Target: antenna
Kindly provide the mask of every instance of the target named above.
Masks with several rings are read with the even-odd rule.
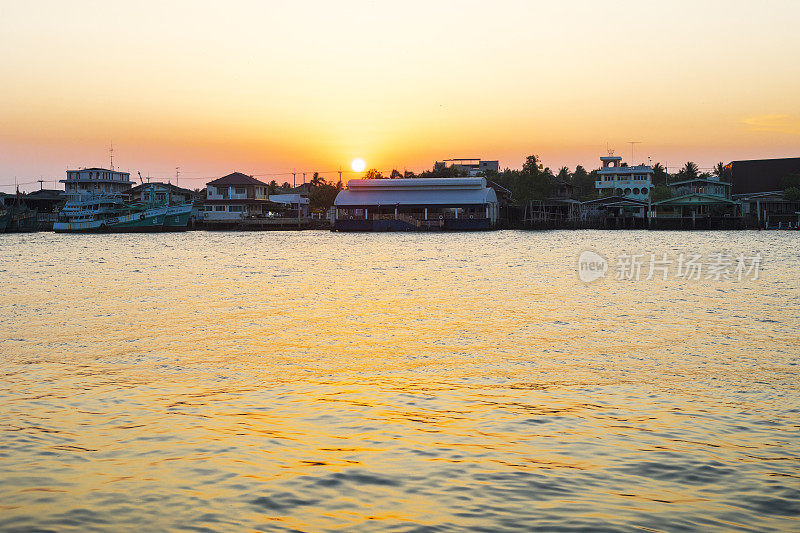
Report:
[[[113,153],[114,151],[113,146],[113,142],[112,140],[109,151],[110,153],[110,170],[114,171],[113,157]]]
[[[608,156],[610,157],[614,155],[614,150],[610,148],[609,144],[607,143],[606,149],[607,153]]]
[[[634,152],[634,148],[636,144],[640,144],[643,142],[639,141],[628,141],[628,144],[632,145],[631,146],[631,157],[630,164],[635,167]]]
[[[178,183],[180,171],[180,167],[175,167],[176,169],[176,186],[178,186]]]

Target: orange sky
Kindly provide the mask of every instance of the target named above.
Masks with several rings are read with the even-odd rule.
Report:
[[[640,2],[429,1],[399,2],[199,2],[68,2],[5,3],[0,18],[0,76],[0,190],[8,192],[13,180],[62,179],[65,168],[108,164],[108,144],[115,143],[115,166],[136,174],[173,177],[179,165],[184,185],[203,186],[204,178],[238,170],[256,174],[348,169],[352,158],[363,157],[370,167],[424,170],[437,159],[456,157],[499,159],[503,167],[518,168],[528,153],[540,154],[545,165],[595,168],[607,144],[628,160],[631,141],[638,141],[635,160],[665,162],[675,167],[690,159],[707,168],[721,160],[800,155],[800,61],[799,2],[672,2],[656,7]]]

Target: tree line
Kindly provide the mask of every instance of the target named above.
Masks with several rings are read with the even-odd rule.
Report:
[[[564,165],[556,173],[543,165],[538,155],[528,155],[520,170],[507,168],[499,172],[488,170],[478,174],[510,191],[514,200],[519,203],[526,203],[531,200],[544,200],[551,197],[558,188],[565,185],[571,188],[573,198],[582,201],[594,199],[599,195],[594,183],[600,179],[598,169],[588,171],[580,164],[572,171]],[[650,195],[652,202],[671,198],[674,191],[668,184],[693,179],[708,179],[714,176],[724,180],[724,162],[717,163],[710,172],[702,172],[696,162],[688,161],[676,173],[668,173],[666,167],[658,162],[652,166],[653,174]],[[411,171],[401,172],[395,169],[386,177],[375,168],[367,170],[363,177],[367,179],[434,178],[468,177],[467,169],[436,162],[433,168],[417,174]],[[338,193],[344,187],[341,180],[328,182],[316,172],[308,185],[310,205],[312,209],[327,209],[331,207]],[[790,176],[785,181],[784,198],[800,202],[800,176]],[[270,184],[270,194],[275,194],[279,188],[287,191],[292,189],[288,182],[281,187],[273,180]],[[605,193],[613,195],[613,191],[609,189]]]

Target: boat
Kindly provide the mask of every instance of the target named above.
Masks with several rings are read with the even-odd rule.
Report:
[[[6,206],[4,213],[0,213],[0,233],[19,233],[34,232],[38,230],[37,210],[32,210],[23,204],[17,205]]]
[[[53,230],[59,233],[90,232],[146,232],[159,231],[163,229],[165,217],[168,207],[163,205],[127,204],[123,194],[103,194],[75,196],[70,197],[59,214],[59,219],[54,223]]]
[[[188,229],[194,206],[193,202],[187,202],[187,203],[175,205],[167,206],[164,219],[163,227],[164,231],[184,231]]]

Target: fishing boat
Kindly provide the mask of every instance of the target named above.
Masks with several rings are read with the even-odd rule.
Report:
[[[68,200],[59,214],[59,219],[54,223],[53,230],[58,233],[81,232],[149,232],[162,230],[168,206],[150,206],[143,204],[126,204],[124,195],[114,193],[101,195],[85,195],[73,197]]]
[[[5,231],[9,233],[21,233],[34,232],[38,230],[37,210],[32,210],[22,204],[17,206],[13,206],[8,210],[10,217]]]
[[[193,210],[193,202],[188,202],[183,204],[167,206],[165,214],[163,227],[164,231],[183,231],[188,229],[190,220]]]

